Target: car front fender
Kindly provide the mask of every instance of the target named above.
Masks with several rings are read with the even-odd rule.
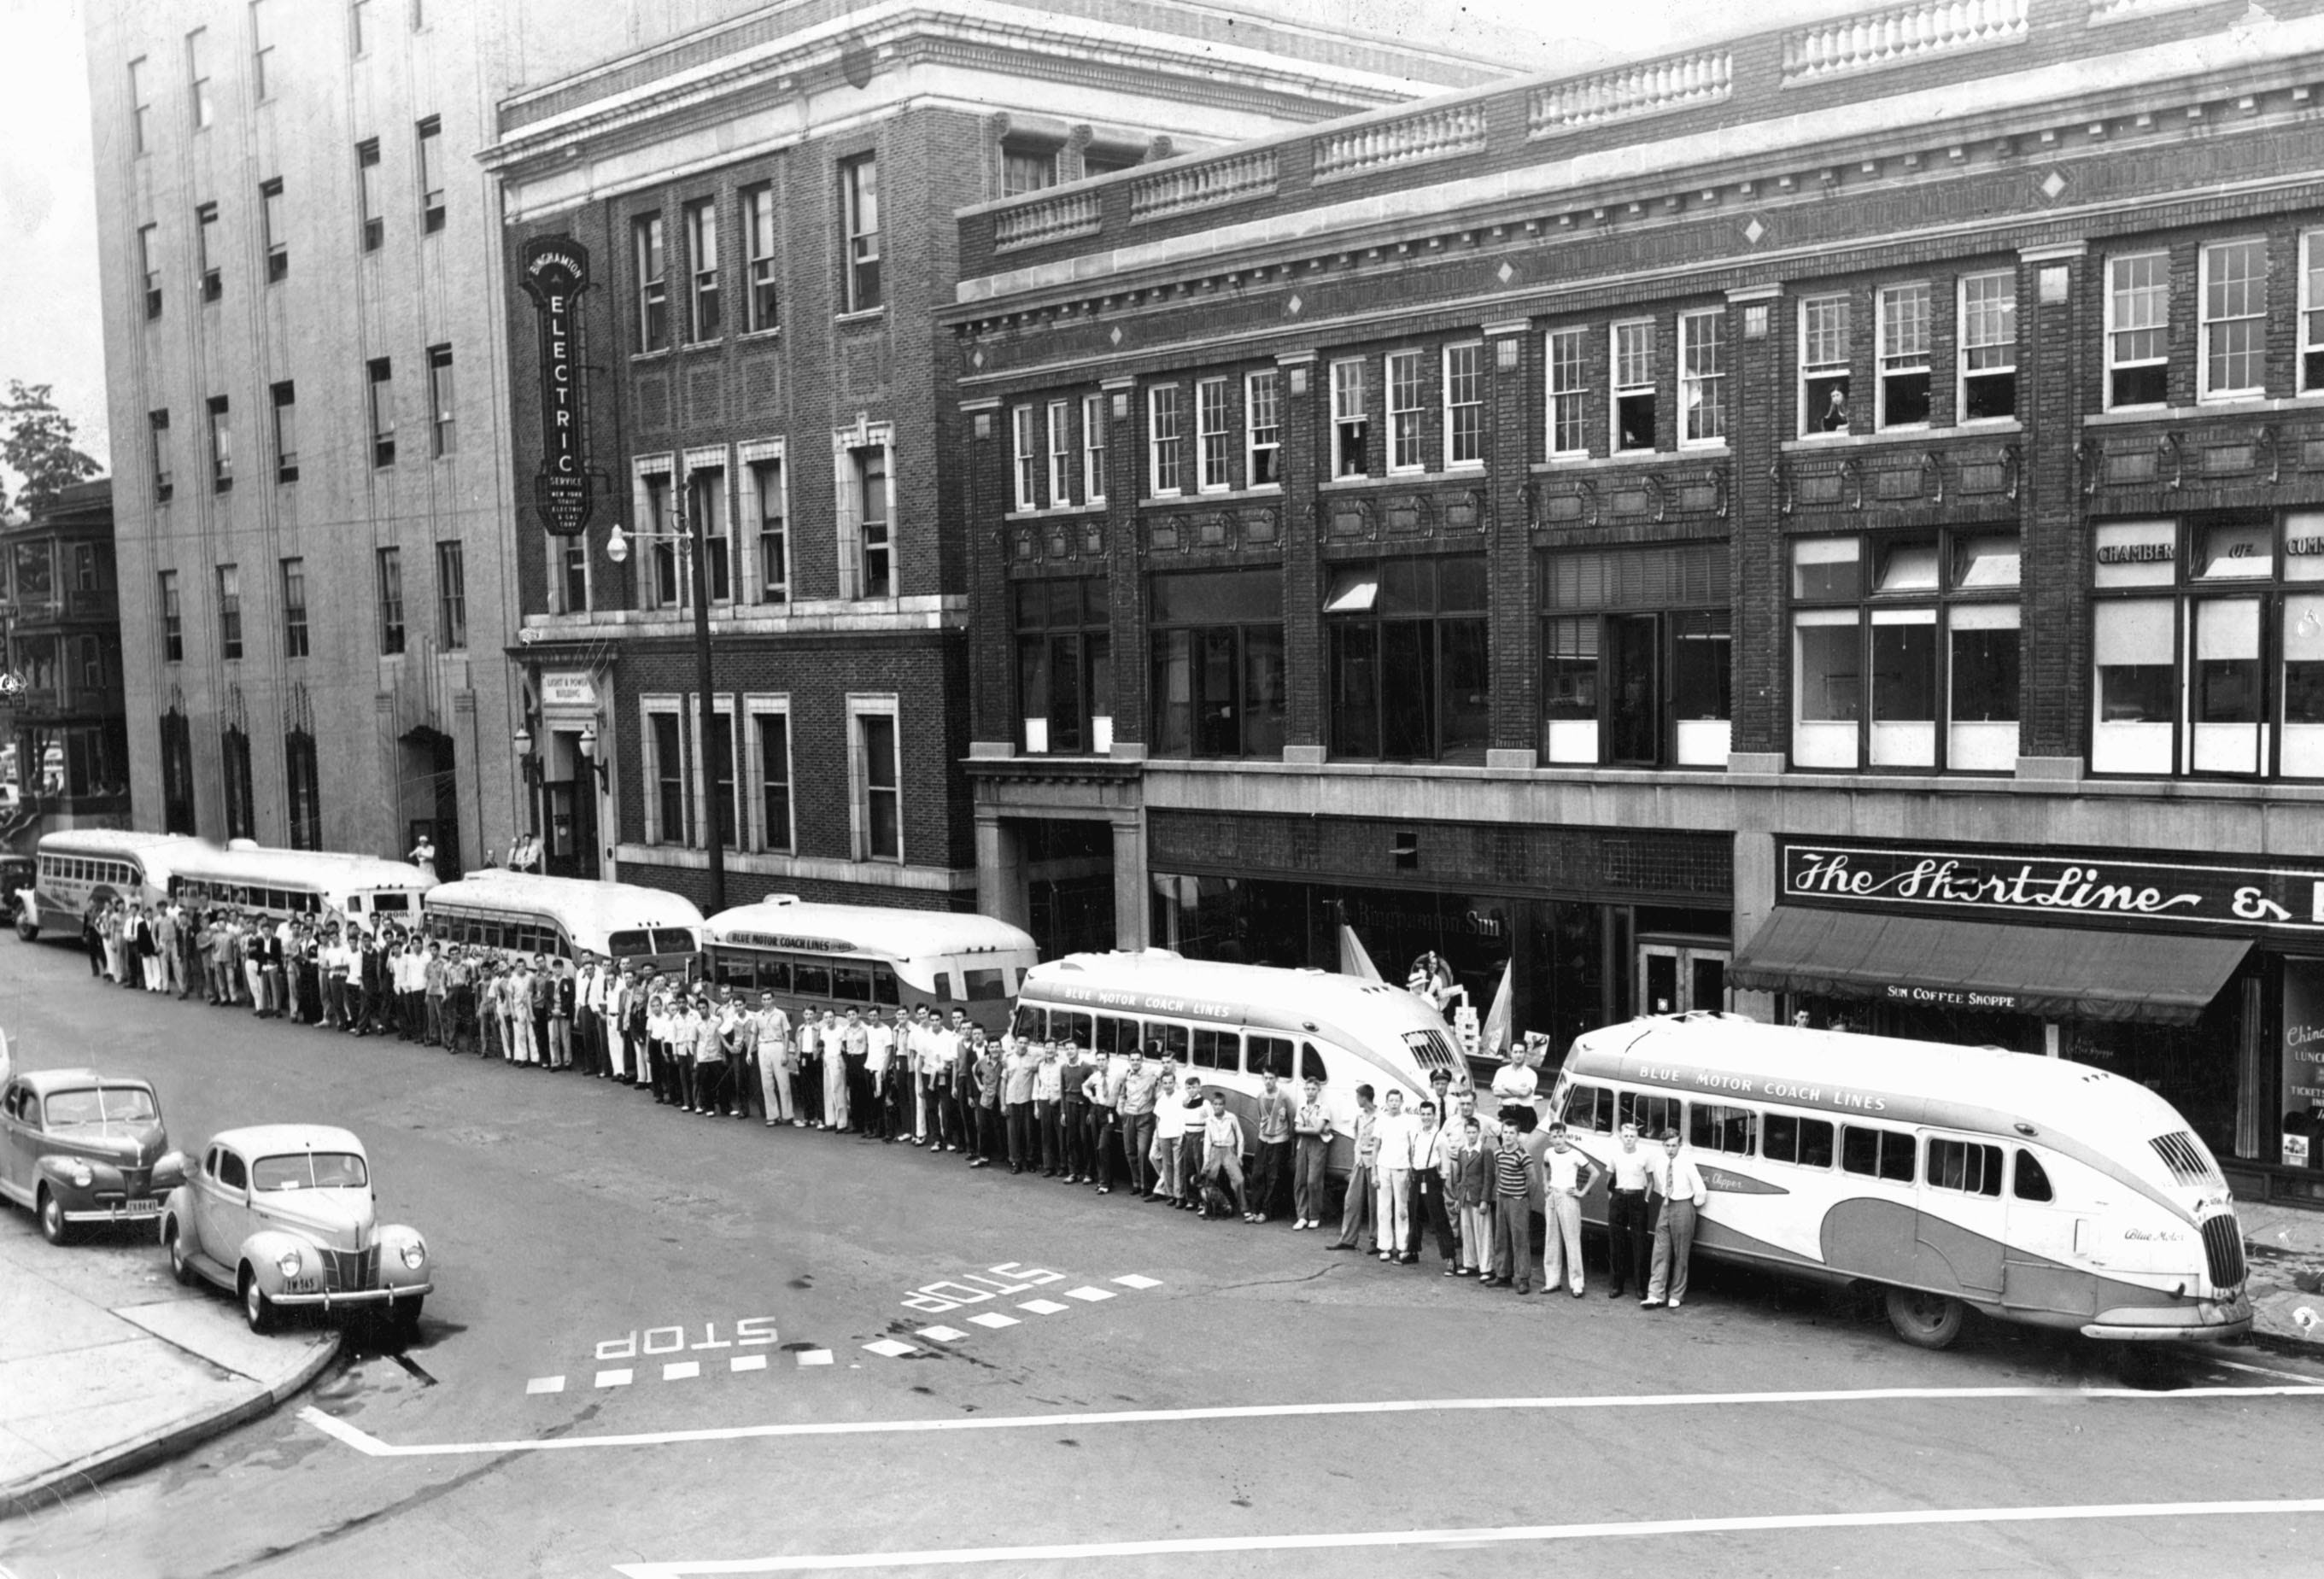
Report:
[[[277,1263],[287,1251],[297,1251],[301,1258],[300,1278],[321,1278],[321,1254],[312,1243],[298,1234],[269,1228],[252,1234],[241,1244],[236,1261],[251,1268],[261,1289],[271,1297],[282,1291],[286,1281]]]
[[[201,1244],[193,1210],[193,1197],[191,1186],[181,1185],[171,1191],[166,1198],[157,1231],[161,1236],[161,1242],[167,1246],[170,1226],[176,1224],[178,1237],[195,1251],[206,1253]]]
[[[119,1168],[102,1161],[47,1153],[37,1159],[35,1168],[42,1180],[47,1183],[68,1211],[88,1209],[98,1191],[122,1189],[122,1174]],[[77,1175],[85,1168],[89,1180],[86,1186],[76,1182]]]
[[[379,1249],[378,1265],[381,1286],[394,1288],[428,1283],[432,1279],[434,1266],[432,1252],[422,1234],[406,1224],[388,1224],[380,1228],[374,1239]],[[422,1255],[418,1267],[407,1266],[401,1252],[407,1244],[420,1244]]]

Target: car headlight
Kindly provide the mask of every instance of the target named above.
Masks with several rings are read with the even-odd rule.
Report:
[[[417,1270],[424,1264],[427,1255],[425,1242],[416,1237],[402,1244],[400,1253],[404,1265],[409,1269]]]
[[[78,1188],[88,1188],[94,1181],[93,1170],[85,1163],[76,1162],[73,1166],[69,1176],[72,1183]]]
[[[291,1279],[298,1276],[302,1267],[300,1253],[294,1249],[286,1251],[278,1259],[277,1267],[282,1277]]]

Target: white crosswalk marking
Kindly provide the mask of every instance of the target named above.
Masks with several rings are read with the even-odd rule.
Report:
[[[1069,1307],[1047,1299],[1036,1299],[1020,1303],[1018,1308],[1039,1315],[1053,1315],[1066,1311]]]
[[[601,1370],[595,1373],[595,1387],[601,1388],[628,1386],[633,1381],[633,1371],[627,1368]]]
[[[799,1352],[797,1356],[797,1363],[798,1367],[830,1366],[835,1362],[831,1351],[817,1349]]]
[[[956,1341],[971,1335],[958,1329],[943,1325],[938,1325],[918,1330],[918,1336],[944,1343]]]
[[[526,1390],[529,1395],[562,1393],[565,1390],[566,1379],[563,1375],[530,1378],[527,1382]]]
[[[899,1358],[919,1352],[915,1346],[892,1339],[881,1339],[862,1345],[865,1351],[889,1358]]]
[[[756,1354],[734,1356],[729,1362],[731,1372],[738,1372],[767,1370],[768,1364],[767,1355]]]
[[[666,1362],[662,1368],[662,1379],[666,1381],[697,1378],[700,1374],[700,1362],[694,1361]]]
[[[1118,1285],[1133,1289],[1144,1289],[1160,1286],[1160,1280],[1138,1274],[1130,1274],[1111,1279]]]
[[[1092,1302],[1105,1300],[1115,1297],[1111,1291],[1090,1286],[1084,1287],[1065,1291],[1068,1297]]]

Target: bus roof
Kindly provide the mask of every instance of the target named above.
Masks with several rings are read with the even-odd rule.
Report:
[[[711,943],[816,953],[875,955],[902,960],[1006,953],[1033,956],[1038,946],[1029,934],[1008,923],[981,914],[881,907],[780,901],[763,901],[726,910],[709,919],[707,928]]]
[[[301,887],[419,891],[433,886],[433,881],[413,865],[383,858],[336,852],[297,851],[262,847],[237,849],[202,843],[171,857],[172,869],[181,877],[288,888]]]
[[[204,847],[200,840],[185,836],[139,830],[93,828],[59,830],[41,836],[36,845],[37,854],[100,856],[115,856],[145,853],[161,846],[182,845],[193,850]]]
[[[428,910],[463,907],[498,913],[525,913],[550,917],[589,930],[604,932],[637,927],[701,927],[702,915],[691,900],[669,891],[624,883],[486,869],[431,889],[421,902]]]

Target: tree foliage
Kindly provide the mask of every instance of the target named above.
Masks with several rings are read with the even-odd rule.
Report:
[[[100,474],[99,463],[75,445],[76,424],[54,405],[51,384],[29,384],[11,380],[5,402],[0,404],[0,462],[20,480],[14,503],[32,512],[46,508],[65,487]],[[4,478],[0,479],[0,514],[12,504]]]

